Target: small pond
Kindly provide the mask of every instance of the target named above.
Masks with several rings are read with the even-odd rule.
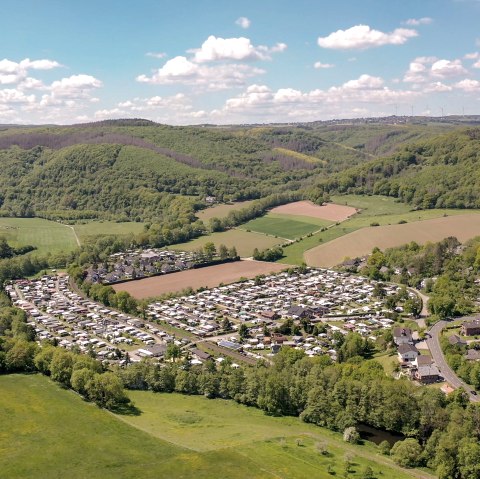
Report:
[[[391,432],[379,429],[363,424],[357,425],[357,429],[362,439],[372,442],[378,445],[385,440],[392,446],[397,442],[404,439],[404,435],[399,433]]]

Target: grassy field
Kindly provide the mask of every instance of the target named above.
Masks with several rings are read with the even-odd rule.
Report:
[[[90,222],[90,223],[74,225],[75,231],[81,243],[89,237],[100,235],[117,235],[119,236],[131,234],[138,234],[142,232],[144,227],[143,223],[131,222],[127,222],[119,223],[106,221],[104,222]]]
[[[56,253],[62,251],[72,251],[77,245],[74,234],[71,228],[53,221],[36,218],[0,218],[0,236],[4,237],[11,245],[16,247],[30,245],[37,247],[36,254]]]
[[[250,205],[254,200],[247,201],[237,202],[230,204],[219,204],[205,209],[197,212],[196,216],[200,219],[205,222],[214,217],[222,218],[226,216],[230,211],[237,210],[241,209]]]
[[[279,261],[288,264],[301,264],[306,258],[305,252],[320,245],[323,249],[325,244],[336,239],[354,232],[360,229],[369,227],[373,223],[383,226],[390,225],[396,225],[402,221],[408,224],[431,219],[469,214],[479,212],[478,210],[447,209],[411,211],[409,206],[401,203],[396,203],[393,198],[377,196],[344,195],[346,196],[333,196],[331,200],[338,204],[346,204],[362,210],[358,214],[347,220],[324,231],[303,239],[284,248],[284,257]],[[351,256],[347,252],[343,253],[336,248],[336,257],[341,255],[340,261],[347,256]],[[458,235],[457,231],[451,230],[448,235]],[[412,236],[411,240],[407,238],[405,243],[415,239]],[[419,225],[410,227],[415,229]]]
[[[267,215],[250,221],[242,225],[239,229],[257,232],[288,239],[293,239],[304,236],[332,224],[332,222],[316,218],[310,217],[278,214],[274,213],[268,213]]]
[[[140,415],[116,416],[83,401],[79,396],[58,386],[40,375],[0,375],[0,417],[3,425],[0,431],[0,469],[2,478],[43,479],[70,477],[74,479],[89,478],[181,478],[185,479],[246,478],[278,479],[311,478],[327,479],[332,476],[326,472],[330,463],[339,478],[342,473],[345,453],[350,454],[354,472],[347,477],[361,479],[363,468],[368,464],[382,479],[433,478],[429,474],[414,470],[406,471],[395,466],[388,458],[378,455],[374,445],[353,446],[343,443],[339,434],[305,424],[294,418],[274,418],[263,415],[260,411],[221,400],[209,400],[203,397],[155,394],[148,392],[130,392]],[[315,446],[319,441],[325,444],[329,452],[328,456],[320,455]]]
[[[239,255],[243,257],[248,257],[252,256],[254,248],[261,250],[283,243],[285,240],[252,232],[248,232],[240,229],[234,229],[223,232],[215,233],[201,237],[186,243],[182,243],[170,246],[168,247],[172,249],[191,251],[204,246],[207,242],[212,242],[218,247],[221,243],[229,247],[235,246]]]
[[[449,236],[455,236],[462,242],[476,236],[480,235],[480,214],[475,213],[436,218],[410,223],[376,227],[363,228],[307,251],[304,256],[306,263],[313,266],[330,267],[338,264],[348,257],[352,258],[362,256],[370,253],[374,247],[378,247],[382,250],[414,241],[420,244],[439,241]]]

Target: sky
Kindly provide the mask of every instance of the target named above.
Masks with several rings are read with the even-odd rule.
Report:
[[[0,0],[1,15],[0,42],[0,124],[70,124],[116,118],[142,118],[173,125],[214,123],[221,124],[288,122],[397,115],[461,115],[480,114],[480,0],[113,0]]]

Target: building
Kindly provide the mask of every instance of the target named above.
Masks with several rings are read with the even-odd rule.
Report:
[[[395,327],[393,330],[393,337],[394,343],[398,346],[402,345],[403,344],[408,344],[413,345],[414,343],[412,335],[412,330],[409,328]]]
[[[430,384],[440,380],[440,373],[438,369],[435,365],[431,365],[427,366],[420,366],[417,370],[415,374],[415,379],[416,379],[424,384]]]
[[[469,321],[465,321],[462,325],[460,331],[462,335],[467,336],[475,336],[480,334],[480,319],[477,318]]]
[[[419,356],[419,352],[416,348],[416,347],[410,344],[406,343],[402,344],[400,344],[398,348],[398,357],[400,362],[403,363],[413,363],[414,360]]]
[[[467,344],[465,340],[454,334],[454,335],[449,336],[448,339],[449,343],[454,346],[466,346]]]

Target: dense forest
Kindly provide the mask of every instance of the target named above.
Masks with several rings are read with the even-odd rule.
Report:
[[[385,152],[396,151],[415,140],[433,137],[450,126],[413,125],[316,125],[239,127],[173,127],[140,120],[120,120],[64,127],[6,127],[0,131],[0,216],[34,217],[72,221],[89,218],[141,221],[160,223],[177,214],[178,203],[186,204],[190,215],[203,206],[205,196],[215,196],[219,202],[262,198],[275,193],[295,193],[321,203],[324,197],[317,187],[311,188],[315,181],[326,181],[331,176],[356,166],[360,168]]]
[[[480,208],[480,128],[468,128],[404,146],[400,151],[388,157],[374,160],[346,170],[327,179],[321,179],[316,186],[320,191],[343,193],[376,194],[391,196],[421,209],[438,208]]]

